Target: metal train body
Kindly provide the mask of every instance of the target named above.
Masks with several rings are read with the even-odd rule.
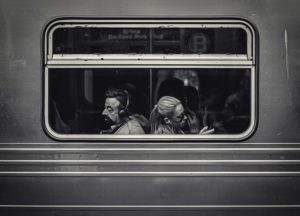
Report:
[[[177,215],[299,215],[300,209],[300,145],[300,90],[300,17],[298,13],[300,3],[295,0],[280,1],[276,0],[226,0],[188,0],[184,1],[174,0],[157,1],[137,0],[101,0],[73,1],[63,0],[39,1],[35,0],[21,1],[0,0],[0,191],[0,215]],[[209,139],[183,137],[168,139],[139,136],[135,139],[116,139],[112,137],[102,140],[98,136],[87,135],[87,140],[80,135],[58,135],[47,128],[45,113],[48,79],[48,66],[52,67],[62,59],[47,59],[48,39],[47,32],[56,20],[77,20],[78,25],[83,20],[91,24],[96,21],[110,20],[113,25],[126,20],[135,20],[141,24],[156,20],[175,20],[175,24],[182,22],[213,20],[222,24],[222,20],[237,20],[248,23],[253,30],[251,45],[255,51],[255,60],[243,63],[246,68],[255,68],[252,86],[255,90],[251,103],[255,103],[252,116],[255,121],[251,130],[245,137],[225,137]],[[73,61],[66,63],[71,67],[79,62]],[[160,66],[165,64],[166,59],[161,61]],[[236,66],[235,62],[227,64]]]

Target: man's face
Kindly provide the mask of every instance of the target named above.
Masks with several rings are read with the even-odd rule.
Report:
[[[115,98],[106,98],[105,103],[104,109],[102,113],[102,114],[104,117],[105,121],[108,125],[112,125],[117,124],[120,122],[119,112],[120,102]]]
[[[172,123],[173,127],[178,128],[182,128],[186,125],[187,121],[187,116],[186,116],[184,108],[182,104],[180,104],[182,103],[178,104],[175,108],[173,112],[173,115],[171,119],[170,120]]]

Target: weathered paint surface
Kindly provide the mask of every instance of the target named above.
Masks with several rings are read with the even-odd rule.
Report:
[[[1,145],[0,160],[38,160],[33,164],[0,164],[0,171],[60,171],[101,172],[105,171],[170,172],[217,171],[298,172],[300,149],[297,144],[287,143],[300,143],[300,20],[299,12],[300,2],[295,0],[282,1],[278,0],[187,0],[183,1],[175,0],[154,1],[138,0],[99,0],[74,1],[62,0],[41,1],[35,0],[20,1],[14,0],[0,0],[0,139]],[[48,137],[42,129],[42,49],[41,44],[43,27],[52,19],[59,16],[124,17],[243,17],[249,20],[256,26],[259,36],[259,63],[258,80],[259,120],[257,130],[251,138],[241,143],[227,143],[231,150],[214,150],[201,148],[221,148],[224,144],[165,144],[160,146],[167,148],[189,147],[192,151],[146,151],[140,149],[124,152],[122,144],[104,144],[105,148],[120,148],[115,151],[102,149],[85,151],[81,148],[99,148],[98,143],[59,143]],[[92,176],[88,177],[76,176],[32,176],[23,176],[1,175],[0,180],[0,207],[1,215],[131,215],[281,215],[299,215],[299,190],[300,180],[297,172],[289,175],[261,176],[198,176],[170,177],[158,176],[136,177],[114,176]],[[145,163],[135,164],[76,164],[70,165],[53,163],[43,164],[40,160],[62,160],[179,160],[178,164],[169,165]],[[295,160],[292,164],[275,165],[258,162],[251,164],[236,163],[232,164],[200,164],[194,163],[185,166],[180,160],[203,160]],[[159,148],[159,144],[152,145],[144,144],[131,144],[124,147],[136,148],[144,147]],[[141,207],[122,208],[118,211],[117,205],[138,205]],[[190,208],[175,209],[180,205],[191,205],[198,206],[185,211]],[[32,205],[29,210],[17,205]],[[69,151],[56,148],[75,148]],[[242,147],[249,148],[244,150],[233,150]],[[279,143],[275,145],[263,144],[258,143]],[[53,150],[47,151],[42,149],[46,147]],[[156,205],[167,205],[160,208]],[[245,143],[257,143],[253,145]]]

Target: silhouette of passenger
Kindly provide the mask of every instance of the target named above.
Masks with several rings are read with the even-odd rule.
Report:
[[[250,106],[251,108],[250,101],[250,73],[246,73],[243,77],[240,83],[240,89],[236,92],[227,97],[222,114],[223,114],[224,118],[224,125],[226,129],[227,129],[229,133],[240,133],[244,131],[249,127],[250,123]]]
[[[184,97],[184,85],[182,81],[176,78],[169,78],[163,81],[162,81],[158,89],[157,96],[158,101],[161,97],[166,96],[171,96],[176,98],[181,101],[183,101]]]

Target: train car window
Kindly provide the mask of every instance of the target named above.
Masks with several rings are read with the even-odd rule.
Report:
[[[255,46],[256,35],[252,25],[246,21],[237,19],[181,19],[123,19],[119,20],[99,19],[62,19],[51,22],[45,30],[44,36],[44,123],[47,133],[57,140],[151,140],[155,141],[174,140],[196,141],[207,140],[239,140],[247,138],[253,133],[257,118],[256,88],[257,70]]]

